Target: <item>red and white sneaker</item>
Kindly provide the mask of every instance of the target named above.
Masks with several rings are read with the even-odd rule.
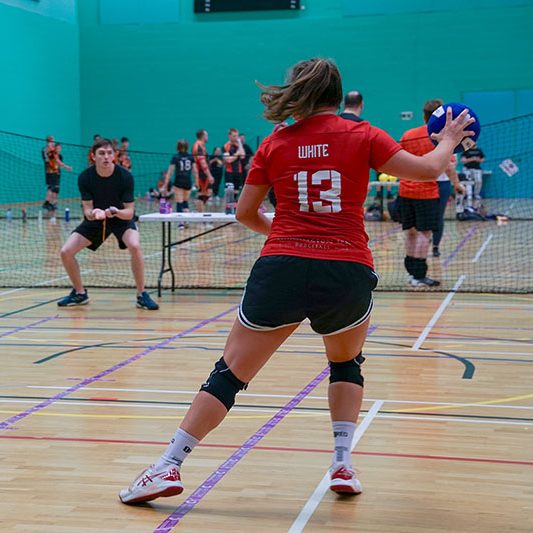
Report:
[[[336,468],[332,467],[330,470],[331,479],[330,484],[330,490],[337,493],[352,494],[356,495],[362,493],[362,486],[356,476],[356,474],[353,469],[342,466]]]
[[[133,482],[128,488],[120,491],[119,496],[122,503],[127,504],[131,504],[150,501],[160,497],[167,497],[180,494],[183,490],[183,486],[178,469],[172,466],[167,467],[166,469],[159,472],[155,472],[152,465],[142,472]]]

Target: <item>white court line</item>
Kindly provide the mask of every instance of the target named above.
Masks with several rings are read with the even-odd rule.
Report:
[[[68,276],[64,276],[57,278],[38,283],[32,285],[33,287],[37,287],[51,283],[55,281],[63,280],[64,279],[68,279]],[[93,271],[91,268],[90,270],[82,271],[81,274],[84,275],[89,273]]]
[[[3,292],[0,293],[0,297],[1,296],[7,295],[18,291],[26,290],[26,288],[22,287],[23,288],[18,288]]]
[[[476,407],[483,408],[499,408],[518,409],[533,410],[533,406],[528,406],[497,404],[481,404],[471,403],[449,402],[436,402],[420,400],[402,400],[384,399],[384,404],[391,403],[404,404],[446,406]],[[87,387],[87,391],[126,392],[136,392],[143,393],[196,395],[198,390],[178,390],[156,389],[140,389],[124,388],[102,387]],[[293,395],[250,393],[240,392],[238,397],[271,398],[292,399]],[[67,390],[70,387],[62,386],[43,386],[25,385],[24,388],[35,389]],[[319,400],[324,401],[328,399],[326,396],[306,396],[305,400]],[[375,402],[380,400],[369,398],[364,398],[362,402]],[[15,385],[11,386],[2,387],[3,389],[8,388],[19,388]]]
[[[472,261],[472,263],[476,263],[492,239],[493,238],[493,234],[491,232],[485,241],[481,246]]]
[[[459,278],[452,289],[448,294],[441,304],[437,310],[412,347],[412,350],[418,351],[431,331],[431,330],[447,307],[458,289],[467,276],[463,275],[459,277]]]
[[[289,533],[298,533],[302,531],[320,503],[329,487],[330,479],[329,470],[324,476],[309,499],[289,530]],[[362,423],[358,425],[354,435],[350,452],[352,451],[375,417],[383,404],[383,400],[376,400],[376,401],[366,415]]]

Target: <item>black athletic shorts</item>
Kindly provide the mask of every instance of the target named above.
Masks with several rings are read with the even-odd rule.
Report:
[[[323,336],[338,333],[360,325],[369,318],[373,303],[372,291],[377,285],[378,277],[370,267],[354,262],[313,259],[280,255],[260,257],[252,268],[239,308],[239,321],[247,328],[258,331],[267,331],[302,322],[305,318],[309,318],[313,330]]]
[[[418,231],[432,231],[434,232],[439,230],[439,220],[440,216],[439,199],[415,199],[399,197],[400,219],[402,223],[402,229],[407,230],[414,227]]]
[[[94,251],[98,249],[101,244],[112,234],[117,238],[120,249],[126,249],[127,248],[126,244],[122,241],[122,237],[126,230],[131,229],[137,230],[137,226],[133,220],[129,220],[129,221],[116,218],[106,219],[106,233],[104,238],[103,231],[103,221],[95,220],[93,221],[85,220],[73,231],[81,235],[92,242],[88,247],[89,249]]]
[[[46,173],[46,183],[47,187],[49,190],[56,189],[55,192],[59,192],[60,174],[56,173]]]
[[[231,173],[227,172],[225,176],[225,183],[231,183],[233,184],[236,191],[240,191],[242,188],[243,184],[242,175],[239,173]]]
[[[178,188],[186,190],[191,190],[192,188],[192,182],[190,178],[177,176],[174,181],[173,185]]]

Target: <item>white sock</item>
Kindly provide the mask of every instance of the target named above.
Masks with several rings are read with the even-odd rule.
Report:
[[[169,444],[167,448],[159,460],[155,463],[154,468],[156,471],[161,470],[169,466],[175,466],[179,469],[187,456],[200,441],[181,429],[178,429]]]
[[[351,447],[356,426],[356,424],[348,421],[337,421],[332,423],[334,436],[334,443],[335,447],[333,457],[333,467],[344,465],[343,466],[352,467],[351,456]]]

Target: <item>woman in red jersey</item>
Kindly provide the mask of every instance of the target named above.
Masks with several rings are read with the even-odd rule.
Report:
[[[183,489],[179,472],[182,462],[200,440],[220,424],[234,403],[237,392],[245,388],[271,356],[305,318],[309,318],[313,330],[322,336],[330,370],[328,396],[335,441],[330,488],[338,493],[359,494],[362,490],[351,463],[351,446],[363,395],[362,348],[367,332],[372,304],[372,292],[377,282],[363,221],[363,209],[370,168],[396,176],[422,181],[433,180],[446,169],[455,145],[471,133],[464,130],[473,120],[464,112],[453,121],[449,108],[445,128],[434,138],[440,142],[434,151],[418,157],[402,149],[389,135],[365,122],[347,121],[335,114],[343,95],[340,73],[330,60],[316,58],[298,63],[290,72],[285,86],[262,86],[266,118],[276,124],[291,116],[296,122],[268,136],[258,149],[237,207],[237,219],[251,229],[268,236],[260,256],[252,269],[241,303],[238,317],[227,340],[223,355],[195,398],[185,418],[160,459],[141,474],[120,496],[122,503],[136,503],[181,493]],[[277,198],[276,214],[272,222],[258,210],[271,186]]]

